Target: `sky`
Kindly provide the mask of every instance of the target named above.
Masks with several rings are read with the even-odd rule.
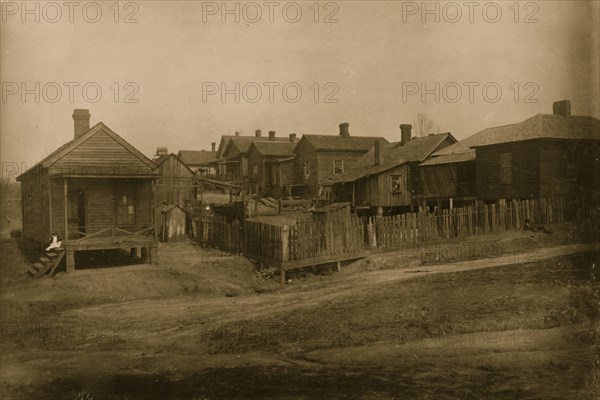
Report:
[[[553,101],[571,99],[573,114],[600,117],[599,1],[550,1],[536,1],[456,2],[389,1],[205,2],[196,1],[74,2],[72,7],[59,3],[1,1],[0,44],[1,101],[0,106],[0,155],[4,176],[13,174],[15,164],[24,170],[73,137],[73,109],[90,109],[92,126],[101,121],[150,158],[161,145],[170,151],[207,149],[224,134],[276,131],[277,136],[294,134],[337,134],[339,123],[349,122],[351,135],[386,137],[390,142],[399,140],[401,123],[413,123],[418,113],[425,113],[441,132],[450,132],[459,140],[488,127],[518,122],[539,113],[551,113]]]

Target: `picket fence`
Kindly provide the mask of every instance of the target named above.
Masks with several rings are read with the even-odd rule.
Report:
[[[484,205],[389,216],[379,216],[360,218],[353,214],[344,220],[334,219],[327,220],[303,219],[290,226],[277,226],[256,221],[228,222],[221,218],[207,217],[197,220],[198,243],[242,254],[266,266],[279,266],[283,263],[318,258],[334,259],[337,255],[342,257],[346,254],[356,254],[377,249],[393,249],[445,239],[450,239],[523,228],[526,219],[535,225],[546,225],[584,218],[600,205],[600,197],[534,199]]]

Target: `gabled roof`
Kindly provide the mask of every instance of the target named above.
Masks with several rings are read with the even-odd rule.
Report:
[[[189,166],[182,161],[179,157],[172,153],[166,155],[164,155],[153,161],[158,169],[167,159],[171,158],[175,159],[178,163],[182,164],[192,175],[195,175],[195,172],[189,168]]]
[[[287,140],[285,141],[255,141],[251,144],[250,148],[254,148],[258,153],[264,156],[279,156],[284,157],[294,155],[293,151],[295,144]]]
[[[389,143],[381,146],[382,163],[378,165],[374,165],[375,159],[374,148],[365,153],[350,169],[343,173],[330,178],[332,183],[348,182],[352,182],[364,177],[377,174],[406,163],[417,162],[421,162],[429,156],[447,139],[456,142],[456,139],[449,133],[443,133],[441,134],[435,134],[423,137],[418,137],[413,139],[403,146],[399,143]]]
[[[204,165],[216,160],[217,151],[199,150],[180,150],[178,153],[178,158],[185,164],[189,166]]]
[[[582,116],[572,116],[568,117],[552,114],[538,114],[519,123],[489,128],[483,130],[433,154],[432,158],[420,165],[426,166],[470,161],[475,159],[475,147],[540,139],[589,140],[600,140],[600,120],[592,117]]]
[[[302,136],[300,140],[296,145],[294,152],[298,151],[303,144],[307,143],[317,151],[360,151],[365,152],[372,148],[375,140],[377,139],[381,140],[385,143],[389,143],[385,138],[381,137],[350,136],[345,137],[338,135],[316,135],[308,134]]]
[[[102,131],[103,132],[118,143],[135,157],[151,169],[155,169],[155,164],[142,153],[114,132],[103,123],[99,122],[84,134],[69,141],[58,148],[32,167],[18,177],[17,179],[31,171],[47,168],[51,166],[73,150],[84,143],[91,138],[97,133]]]

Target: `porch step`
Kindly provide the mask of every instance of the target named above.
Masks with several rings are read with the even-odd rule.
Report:
[[[36,274],[33,274],[33,278],[37,279],[43,276],[46,272],[52,268],[53,264],[48,264],[41,267]]]
[[[35,272],[39,271],[39,270],[44,268],[44,265],[40,263],[34,263],[33,266],[33,268],[37,271]]]
[[[51,277],[54,273],[64,257],[66,252],[62,251],[58,254],[54,254],[54,256],[50,256],[54,259],[49,259],[45,257],[41,257],[39,262],[27,267],[29,273],[34,279],[38,279],[44,277]],[[49,270],[51,272],[46,275]]]
[[[53,258],[58,256],[58,254],[52,252],[48,252],[47,251],[46,256]]]
[[[38,270],[38,268],[37,270],[34,266],[28,265],[30,266],[27,266],[28,271],[32,276],[36,274],[37,274]]]

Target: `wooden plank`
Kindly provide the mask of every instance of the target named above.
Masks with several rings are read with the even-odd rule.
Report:
[[[64,225],[64,235],[63,240],[67,240],[69,239],[68,228],[68,187],[67,178],[63,178],[63,203]]]
[[[36,274],[33,275],[33,278],[39,279],[42,276],[49,270],[51,269],[53,265],[51,264],[43,266],[39,269]]]
[[[51,269],[48,275],[51,277],[52,276],[53,276],[58,266],[63,258],[64,258],[65,252],[61,252],[59,256],[55,259]]]

